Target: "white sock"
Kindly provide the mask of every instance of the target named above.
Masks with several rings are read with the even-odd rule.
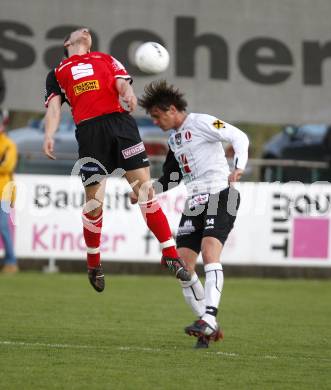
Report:
[[[205,312],[205,300],[204,294],[205,294],[203,286],[200,281],[197,274],[194,272],[190,281],[180,281],[182,288],[183,293],[185,300],[192,310],[194,314],[198,316],[198,317],[202,317]]]
[[[221,298],[221,295],[223,287],[223,282],[224,282],[222,266],[220,263],[212,263],[204,265],[204,268],[206,276],[205,285],[205,299],[206,311],[202,318],[205,321],[214,328],[217,324],[216,318]]]

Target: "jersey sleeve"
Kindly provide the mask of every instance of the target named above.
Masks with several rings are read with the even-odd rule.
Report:
[[[110,66],[112,72],[115,78],[122,78],[127,80],[130,81],[130,85],[132,82],[132,78],[128,73],[124,66],[120,61],[113,57],[109,55],[108,54],[106,58]]]
[[[178,163],[171,149],[169,149],[167,156],[162,168],[162,176],[152,184],[157,194],[168,190],[169,184],[170,182],[179,184],[182,178],[182,174]],[[170,187],[173,188],[174,186]]]
[[[202,132],[203,136],[207,141],[211,142],[220,141],[224,141],[232,144],[234,151],[234,164],[235,168],[245,169],[248,159],[248,154],[249,140],[246,134],[242,131],[236,127],[230,124],[211,116],[207,116],[200,119],[200,124],[202,128]]]
[[[119,79],[117,78],[129,80],[131,85],[132,81],[132,78],[127,71],[122,63],[114,57],[108,54],[106,54],[102,53],[105,60],[109,67],[111,72],[115,79]]]
[[[62,104],[66,101],[64,93],[62,92],[55,75],[55,70],[53,70],[48,73],[46,80],[45,97],[45,107],[48,107],[48,104],[51,99],[55,96],[61,95],[61,104]]]

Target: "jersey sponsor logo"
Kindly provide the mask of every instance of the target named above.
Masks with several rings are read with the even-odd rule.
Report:
[[[76,96],[89,91],[94,90],[98,90],[100,89],[99,82],[98,80],[89,80],[80,83],[73,86],[74,92]]]
[[[79,169],[91,172],[96,172],[100,169],[99,168],[98,166],[91,167],[93,166],[84,166],[84,165]]]
[[[126,149],[122,150],[122,154],[125,160],[126,159],[130,158],[145,151],[145,147],[142,141],[139,143]]]
[[[218,119],[213,122],[213,126],[217,129],[221,129],[221,128],[225,127],[225,126],[224,122],[223,122]]]
[[[86,63],[88,64],[80,63],[76,66],[74,66],[71,68],[71,72],[74,80],[78,80],[78,79],[93,75],[94,73],[93,67],[92,64]]]

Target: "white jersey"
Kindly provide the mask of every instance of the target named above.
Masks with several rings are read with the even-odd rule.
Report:
[[[231,143],[235,152],[234,159],[235,168],[245,169],[248,158],[248,147],[249,143],[247,135],[237,128],[211,115],[195,113],[191,113],[186,118],[182,125],[174,132],[171,135],[168,142],[171,150],[174,154],[183,175],[183,179],[187,189],[188,195],[207,193],[216,193],[223,190],[228,187],[228,178],[230,171],[223,147],[221,142],[223,141]]]

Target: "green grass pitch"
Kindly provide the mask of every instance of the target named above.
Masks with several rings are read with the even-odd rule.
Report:
[[[208,350],[193,350],[195,339],[184,334],[183,328],[195,319],[184,301],[177,281],[169,276],[118,276],[106,275],[106,290],[101,294],[96,293],[89,284],[85,274],[60,274],[22,273],[17,275],[0,277],[0,390],[90,389],[137,390],[248,389],[331,389],[331,281],[252,279],[225,279],[223,294],[219,318],[225,333],[225,341],[212,344]]]

